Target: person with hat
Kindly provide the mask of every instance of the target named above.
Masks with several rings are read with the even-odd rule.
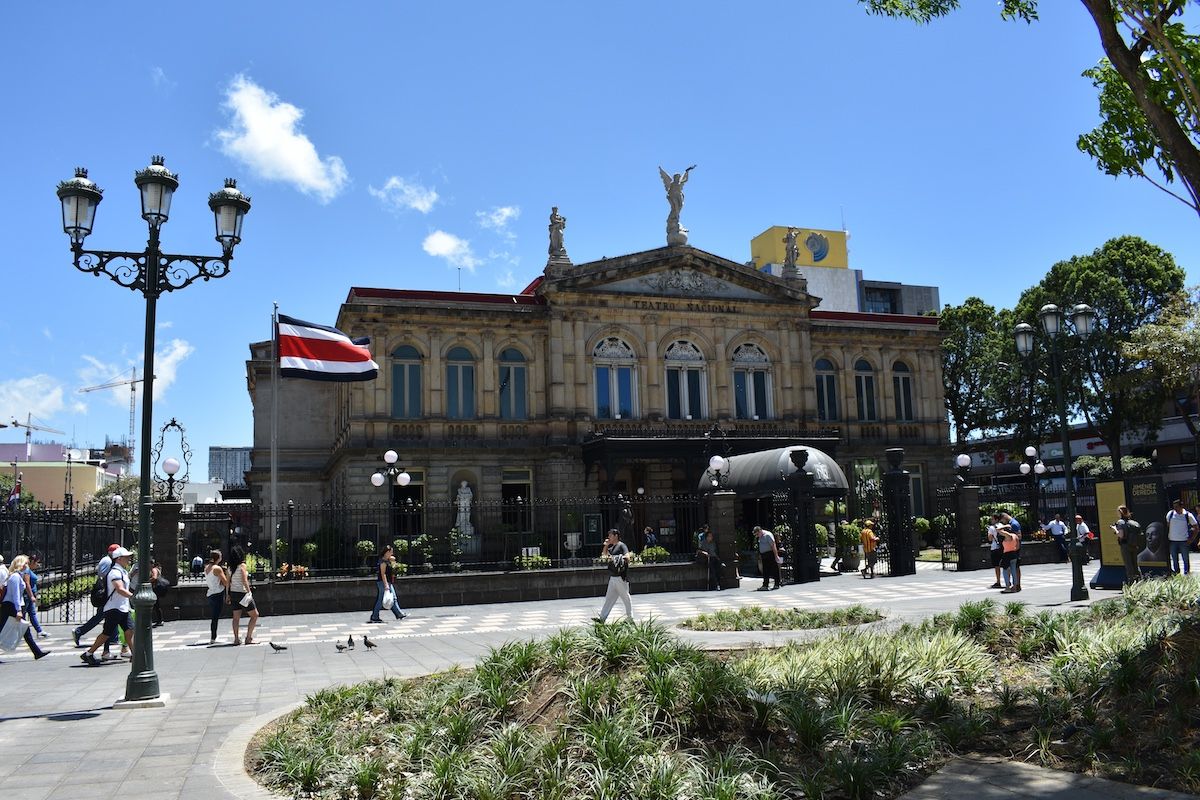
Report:
[[[100,666],[101,662],[94,654],[104,644],[118,635],[118,630],[123,631],[127,645],[132,648],[134,633],[131,618],[131,608],[130,599],[134,596],[130,586],[129,571],[133,553],[125,548],[119,547],[111,553],[112,562],[106,576],[107,599],[102,610],[104,623],[103,629],[89,649],[80,658],[88,666]]]
[[[1186,510],[1181,499],[1175,499],[1166,517],[1168,528],[1168,535],[1172,572],[1179,574],[1179,561],[1182,560],[1183,574],[1190,574],[1190,566],[1189,547],[1196,535],[1198,527],[1196,518],[1191,512]]]
[[[97,610],[86,622],[73,630],[72,635],[76,647],[80,647],[80,639],[103,620],[104,616],[103,608]],[[96,575],[104,579],[111,568],[113,561],[111,554],[121,548],[119,544],[113,543],[108,546],[106,554],[97,564]],[[108,655],[109,646],[105,645],[104,655]]]
[[[1076,514],[1074,519],[1076,527],[1076,534],[1078,545],[1082,551],[1082,559],[1084,564],[1090,563],[1091,555],[1088,549],[1088,544],[1095,537],[1082,515]]]

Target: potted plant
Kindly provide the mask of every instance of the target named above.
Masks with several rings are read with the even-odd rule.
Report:
[[[860,561],[859,550],[862,528],[858,524],[847,522],[837,525],[835,537],[835,546],[839,564],[838,569],[843,572],[853,572],[858,570]]]
[[[575,558],[578,551],[582,546],[582,530],[580,520],[580,513],[572,511],[566,513],[565,518],[564,544],[569,552],[571,558]]]
[[[818,554],[818,558],[824,557],[827,553],[829,545],[829,538],[828,529],[824,524],[818,523],[813,523],[813,533],[815,545]]]
[[[301,550],[303,556],[308,565],[314,565],[315,557],[318,550],[318,546],[316,542],[309,541],[302,545]]]
[[[645,563],[664,563],[668,561],[670,557],[670,553],[666,548],[659,546],[645,547],[641,552],[641,560]]]
[[[370,570],[370,561],[376,550],[376,546],[374,542],[369,540],[359,540],[355,546],[355,550],[361,561],[360,574],[369,574]]]

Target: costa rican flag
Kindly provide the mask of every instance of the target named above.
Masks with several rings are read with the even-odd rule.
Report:
[[[281,375],[287,377],[340,382],[366,381],[376,379],[379,366],[372,359],[368,348],[369,338],[352,339],[337,329],[302,321],[280,314],[278,318],[277,331],[278,353]]]
[[[18,476],[7,500],[7,508],[11,511],[16,509],[20,501],[21,490],[23,474]]]

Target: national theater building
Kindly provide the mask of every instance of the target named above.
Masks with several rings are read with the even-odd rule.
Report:
[[[453,500],[463,480],[473,489],[475,501],[584,497],[644,491],[648,496],[695,492],[713,453],[731,455],[808,443],[834,456],[848,476],[861,464],[883,464],[886,447],[904,446],[918,515],[928,508],[931,486],[948,481],[951,472],[937,318],[936,288],[922,300],[918,287],[866,282],[846,265],[817,262],[846,252],[844,232],[800,231],[800,254],[781,250],[786,228],[771,228],[755,241],[753,262],[739,263],[683,243],[577,265],[569,262],[551,218],[551,257],[543,273],[518,294],[425,291],[354,286],[336,313],[336,327],[353,337],[367,336],[381,371],[374,381],[344,384],[281,379],[278,442],[278,499],[299,504],[382,502],[388,497],[370,482],[386,450],[395,450],[413,481],[391,499]],[[247,378],[255,416],[252,467],[248,474],[254,502],[267,502],[270,475],[271,342],[252,343]],[[841,298],[832,307],[810,286]]]

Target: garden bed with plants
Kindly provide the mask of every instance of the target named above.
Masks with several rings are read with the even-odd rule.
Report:
[[[724,609],[690,618],[680,623],[678,627],[696,631],[768,631],[805,630],[865,624],[883,619],[883,614],[874,609],[857,604],[849,607],[825,610],[786,609],[756,606],[744,607],[736,610]]]
[[[1176,578],[1136,585],[1120,597],[1078,612],[1030,614],[1021,602],[999,607],[989,599],[893,632],[846,631],[801,644],[724,653],[704,653],[651,622],[563,630],[545,640],[514,642],[495,650],[476,667],[410,680],[391,679],[324,690],[258,735],[247,753],[247,767],[264,785],[290,796],[329,798],[748,798],[895,798],[958,752],[975,750],[1187,792],[1200,788],[1200,751],[1196,748],[1200,707],[1200,581]]]

